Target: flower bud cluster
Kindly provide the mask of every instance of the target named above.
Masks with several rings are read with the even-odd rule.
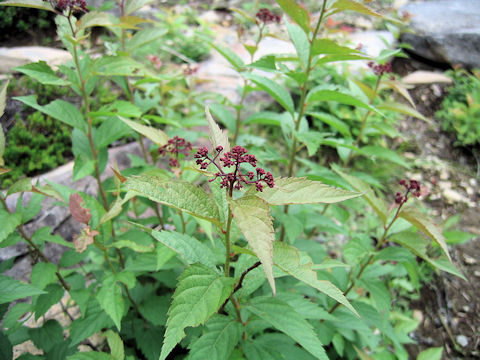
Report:
[[[167,144],[159,148],[158,151],[159,155],[163,156],[169,154],[170,154],[169,163],[169,167],[178,167],[179,165],[178,159],[178,155],[181,154],[188,156],[192,148],[192,144],[184,139],[176,136],[171,139],[169,139]]]
[[[79,10],[84,12],[88,12],[86,0],[58,0],[56,4],[56,7],[61,10],[64,11],[66,10],[77,11]]]
[[[392,66],[390,62],[385,63],[384,65],[380,64],[376,64],[372,61],[371,61],[367,64],[369,68],[371,68],[375,75],[380,76],[381,76],[385,73],[391,73],[392,71]]]
[[[411,193],[412,194],[416,197],[420,197],[421,195],[421,188],[420,183],[416,180],[411,179],[408,183],[406,179],[402,179],[399,183],[401,185],[406,189],[406,193],[404,194],[397,192],[395,196],[395,203],[400,205],[406,203],[408,199],[408,195]]]
[[[216,154],[213,158],[209,157],[209,150],[205,147],[200,148],[194,156],[197,164],[202,169],[207,169],[210,164],[214,164],[219,171],[215,173],[215,177],[208,181],[212,182],[218,178],[221,178],[221,188],[226,188],[230,190],[236,189],[238,190],[244,187],[244,185],[255,184],[256,191],[263,191],[264,184],[272,188],[274,185],[274,179],[272,174],[257,166],[257,160],[255,156],[247,153],[246,149],[240,146],[236,146],[230,151],[224,153],[222,157],[219,157],[223,150],[223,146],[217,146],[215,150]],[[242,172],[240,168],[242,164],[248,164],[253,167],[255,171]],[[224,168],[231,168],[234,170],[229,173],[224,172],[223,168],[216,162],[218,157]]]
[[[270,11],[269,9],[265,8],[261,8],[256,14],[256,18],[261,22],[265,24],[274,23],[280,23],[281,19],[280,15],[275,14]]]

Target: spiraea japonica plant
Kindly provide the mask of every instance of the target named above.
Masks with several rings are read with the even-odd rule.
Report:
[[[158,25],[134,15],[148,0],[118,0],[121,17],[90,10],[83,1],[3,1],[2,6],[27,6],[57,13],[58,35],[73,59],[55,71],[44,62],[23,65],[16,70],[42,83],[70,87],[79,96],[79,107],[60,99],[41,105],[33,95],[16,99],[72,127],[73,180],[92,175],[98,188],[97,197],[52,183],[36,183],[25,177],[0,195],[0,241],[2,247],[26,242],[34,263],[29,284],[0,274],[1,348],[9,360],[12,347],[30,339],[44,354],[22,356],[26,359],[263,359],[409,358],[403,345],[414,341],[407,335],[417,327],[404,299],[414,295],[427,266],[463,276],[451,265],[442,231],[421,211],[415,198],[423,194],[419,182],[402,180],[399,193],[382,196],[374,172],[357,171],[354,177],[347,166],[356,167],[356,156],[380,156],[362,147],[369,139],[370,116],[386,116],[380,109],[384,101],[377,96],[383,85],[407,94],[394,80],[381,77],[389,65],[373,65],[378,77],[375,88],[351,83],[349,88],[326,84],[312,86],[318,69],[332,62],[351,60],[381,61],[328,37],[324,27],[327,17],[346,10],[382,17],[361,3],[350,0],[323,1],[320,13],[315,15],[293,0],[277,0],[277,10],[257,9],[249,17],[258,29],[252,42],[244,43],[252,58],[248,64],[229,49],[211,43],[245,79],[239,103],[233,104],[217,95],[216,102],[205,107],[206,96],[194,92],[185,80],[195,71],[162,69],[152,56],[136,57],[160,45],[164,32]],[[43,200],[48,197],[69,210],[74,220],[84,225],[71,244],[45,227],[29,233],[24,226],[41,211]],[[336,129],[345,137],[329,138],[331,132],[313,128],[308,121],[318,113],[315,105],[335,102],[360,111],[360,127],[355,134],[332,117],[319,117]],[[144,158],[132,157],[131,169],[114,170],[114,176],[104,179],[109,144],[126,136],[137,139]],[[256,51],[271,24],[283,23],[297,54],[288,56],[273,54],[255,60]],[[246,96],[253,91],[265,91],[279,104],[278,111],[266,111],[245,117]],[[111,36],[103,56],[91,57],[88,39],[93,26],[105,28]],[[102,79],[118,86],[118,100],[95,109],[95,92]],[[45,243],[62,244],[66,249],[58,265],[45,256]],[[334,146],[338,151],[340,165],[322,163],[321,146]],[[195,147],[199,131],[190,127],[208,124],[210,145]],[[47,310],[59,303],[67,321],[47,316]],[[6,84],[0,90],[0,114],[5,106]],[[9,197],[19,195],[16,207],[8,207]],[[389,106],[416,115],[414,108]],[[226,129],[222,130],[211,115],[210,110]],[[0,155],[6,145],[1,132]],[[13,262],[1,263],[3,273]],[[295,90],[285,86],[289,81],[295,82]],[[1,162],[1,174],[10,166]],[[257,70],[272,72],[271,78]]]

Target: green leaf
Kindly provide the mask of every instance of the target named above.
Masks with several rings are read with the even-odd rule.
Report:
[[[357,99],[351,95],[341,92],[337,90],[329,90],[324,88],[324,85],[320,85],[310,90],[306,98],[306,101],[309,105],[316,102],[325,101],[334,101],[339,103],[367,109],[380,115],[384,115],[375,108],[368,104],[362,101]]]
[[[362,154],[373,158],[374,157],[384,160],[386,160],[404,167],[408,169],[410,166],[403,158],[394,151],[390,149],[380,146],[365,146],[360,149]]]
[[[159,28],[155,27],[153,28],[146,28],[136,32],[131,38],[127,40],[126,45],[127,50],[130,52],[159,39],[163,36],[168,32],[168,28]]]
[[[103,280],[102,285],[96,296],[97,300],[104,311],[108,314],[115,324],[118,330],[122,329],[121,328],[121,320],[123,316],[124,312],[124,302],[122,294],[122,290],[119,284],[117,284],[113,275],[109,275]]]
[[[343,294],[343,292],[330,282],[323,280],[318,280],[316,272],[312,270],[313,263],[310,258],[307,257],[301,258],[300,252],[295,247],[279,242],[274,242],[274,263],[279,269],[325,294],[346,307],[356,315],[359,316],[357,312]]]
[[[102,352],[97,352],[91,351],[93,352],[81,352],[74,355],[69,356],[66,360],[112,360],[112,356],[109,354]]]
[[[315,55],[364,55],[360,51],[339,45],[335,41],[327,39],[320,39],[318,38],[313,41],[312,46],[312,53],[315,57]]]
[[[413,108],[405,104],[393,102],[389,102],[387,103],[383,103],[378,105],[377,108],[381,110],[387,110],[392,111],[403,114],[422,120],[426,122],[429,122],[429,120],[423,116],[423,115]]]
[[[318,181],[307,180],[306,178],[295,178],[285,178],[275,179],[275,186],[272,188],[266,188],[261,192],[257,192],[256,196],[264,200],[271,205],[309,204],[316,203],[334,203],[361,196],[361,193],[344,190],[339,188],[335,188],[324,184]]]
[[[29,178],[24,178],[17,181],[11,186],[10,187],[7,192],[7,196],[16,193],[30,191],[32,188],[31,179]]]
[[[42,84],[47,85],[54,85],[61,86],[70,85],[69,81],[59,78],[55,73],[45,61],[39,61],[39,62],[27,64],[19,67],[14,68],[14,70],[18,71],[36,80]]]
[[[144,6],[148,4],[153,2],[153,0],[127,0],[125,6],[125,14],[128,15],[129,15],[138,10]]]
[[[42,290],[30,285],[0,274],[0,304],[9,302],[31,296],[43,294],[46,294],[46,292]]]
[[[236,121],[233,115],[228,108],[223,105],[219,104],[210,104],[209,109],[213,115],[215,115],[228,130],[233,133],[235,130],[235,125]],[[207,112],[207,119],[209,115]]]
[[[296,50],[298,56],[305,70],[308,65],[308,63],[310,48],[310,43],[306,34],[300,27],[294,24],[287,22],[286,24],[289,35]]]
[[[43,326],[36,328],[32,328],[28,330],[28,334],[36,347],[43,350],[47,353],[52,349],[55,345],[64,341],[63,334],[63,329],[59,322],[55,320],[51,319],[43,323]]]
[[[70,337],[73,346],[79,343],[90,336],[98,332],[103,328],[108,328],[113,325],[112,321],[111,321],[109,316],[102,310],[99,304],[95,299],[91,297],[87,305],[87,309],[84,316],[81,318],[77,319],[71,324]]]
[[[334,12],[349,10],[354,11],[363,14],[378,17],[382,17],[382,15],[374,11],[363,4],[359,2],[352,0],[337,0],[332,6],[333,9],[337,9],[338,10]]]
[[[205,219],[219,225],[219,215],[218,208],[213,198],[206,193],[203,189],[188,182],[165,180],[153,176],[145,175],[128,178],[125,186],[128,190],[135,191],[138,195],[147,197],[151,200],[174,208],[180,210],[197,217]]]
[[[256,297],[245,307],[250,311],[271,325],[278,330],[284,333],[296,341],[306,350],[318,359],[325,360],[329,360],[322,345],[309,322],[304,319],[288,304],[274,297]]]
[[[6,1],[0,2],[0,6],[8,6],[23,7],[32,8],[50,11],[54,12],[54,10],[50,3],[42,0],[8,0]]]
[[[399,216],[405,219],[424,233],[440,246],[444,253],[448,258],[451,262],[451,260],[446,242],[441,230],[437,225],[433,224],[430,220],[426,215],[419,211],[419,209],[411,205],[409,206],[403,207],[399,214]]]
[[[77,22],[77,30],[81,31],[86,29],[90,27],[106,27],[114,25],[118,23],[117,19],[111,14],[105,12],[91,11],[82,16]]]
[[[49,284],[45,289],[45,293],[40,295],[36,300],[34,309],[35,311],[35,320],[37,320],[42,316],[54,305],[60,301],[64,294],[64,288],[58,284]]]
[[[37,103],[37,95],[29,95],[31,96],[15,97],[14,99],[18,100],[27,105],[37,110],[42,112],[51,117],[68,125],[81,130],[86,133],[87,129],[87,125],[80,111],[73,105],[63,100],[56,100],[48,104],[49,105],[42,106]]]
[[[13,347],[7,335],[6,335],[2,332],[0,332],[0,349],[3,349],[0,353],[0,360],[12,360],[13,358]]]
[[[0,118],[3,116],[6,105],[6,96],[8,84],[10,82],[6,81],[0,87]],[[0,127],[0,167],[4,165],[3,155],[5,150],[5,136],[3,131],[3,127]],[[1,176],[1,171],[0,174]]]
[[[56,282],[57,278],[56,273],[58,268],[52,263],[47,263],[39,262],[33,267],[30,279],[33,286],[34,286],[42,290],[49,284]]]
[[[124,351],[124,345],[122,340],[119,335],[115,332],[111,330],[108,330],[105,334],[107,338],[108,343],[111,353],[113,360],[124,360],[125,356]]]
[[[283,87],[274,81],[256,74],[246,74],[245,78],[251,81],[257,85],[261,89],[267,92],[271,96],[284,108],[291,114],[294,115],[294,104],[291,96],[287,89]]]
[[[205,110],[208,123],[209,127],[209,135],[213,150],[220,146],[224,147],[221,153],[220,152],[220,157],[224,153],[230,151],[230,145],[226,131],[222,131],[214,120],[211,115],[208,107],[206,107]]]
[[[149,139],[153,142],[160,147],[168,143],[169,138],[162,130],[147,126],[138,123],[119,116],[120,120],[122,121],[135,131],[141,134]]]
[[[153,237],[179,255],[180,259],[188,265],[199,263],[214,269],[216,264],[216,257],[212,250],[206,245],[191,236],[171,231],[158,231],[152,230],[151,233]]]
[[[97,75],[106,76],[136,76],[137,70],[143,69],[143,65],[132,58],[124,56],[103,56],[95,61],[95,69],[94,73]]]
[[[203,39],[209,43],[213,48],[225,58],[237,71],[245,67],[245,64],[241,58],[235,53],[228,48],[215,44],[208,38],[201,38]]]
[[[0,210],[0,244],[12,233],[15,231],[16,227],[20,225],[22,221],[22,213],[15,213],[11,214],[4,210]]]
[[[339,132],[342,136],[346,138],[350,138],[352,137],[350,131],[349,125],[343,121],[332,115],[328,113],[318,112],[308,112],[308,115],[312,116],[317,119],[327,124],[331,127]]]
[[[299,25],[308,36],[310,29],[310,17],[308,11],[301,5],[297,1],[289,0],[276,0],[277,4],[293,19],[295,23]]]
[[[230,207],[236,223],[245,237],[248,243],[261,262],[267,279],[268,280],[274,294],[276,293],[273,271],[273,253],[274,231],[268,203],[256,196],[245,196],[239,199],[230,201]]]
[[[443,352],[443,347],[433,347],[435,348],[430,348],[419,353],[416,359],[419,360],[441,360]]]
[[[199,338],[189,346],[190,352],[186,360],[203,360],[207,359],[212,360],[221,360],[228,359],[231,353],[239,341],[240,341],[243,329],[242,324],[235,318],[218,314],[216,314],[206,323],[206,330],[200,338]]]
[[[363,196],[374,210],[380,218],[385,225],[387,220],[388,211],[387,207],[384,201],[376,196],[373,190],[368,184],[361,180],[357,178],[342,172],[338,166],[332,166],[332,169],[344,179],[348,183],[356,190],[363,193]]]
[[[153,251],[154,249],[148,246],[142,245],[130,240],[117,240],[111,245],[114,247],[118,249],[124,248],[128,248],[136,252],[141,253],[149,253]]]
[[[164,360],[178,342],[179,343],[185,336],[184,328],[191,326],[195,327],[204,323],[214,314],[233,291],[234,279],[225,277],[219,274],[214,270],[200,264],[195,264],[185,269],[179,279],[178,285],[173,296],[172,304],[168,312],[168,316],[164,341],[160,357],[160,360]]]

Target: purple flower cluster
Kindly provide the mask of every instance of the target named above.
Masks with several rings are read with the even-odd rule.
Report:
[[[369,68],[371,68],[375,75],[380,76],[381,76],[385,73],[391,73],[392,71],[392,66],[390,62],[385,63],[384,65],[380,64],[376,64],[372,61],[371,61],[367,64]]]
[[[261,22],[265,24],[274,23],[280,23],[281,19],[280,15],[275,14],[270,11],[269,9],[265,8],[261,8],[256,14],[256,18]]]
[[[408,199],[408,195],[411,193],[416,197],[420,197],[421,195],[421,188],[420,183],[416,180],[410,180],[407,184],[407,180],[403,179],[398,183],[401,185],[406,188],[406,193],[404,194],[397,192],[395,196],[395,203],[400,205],[406,203]]]
[[[178,159],[178,155],[181,154],[188,156],[192,148],[192,144],[184,139],[176,136],[171,139],[169,139],[167,144],[159,148],[158,151],[159,155],[163,156],[169,154],[170,154],[169,163],[169,167],[178,167],[179,165]]]
[[[208,180],[211,182],[221,177],[221,188],[227,188],[231,191],[243,188],[244,184],[255,184],[256,191],[263,191],[264,184],[272,188],[274,185],[274,179],[272,174],[257,166],[257,160],[255,156],[247,153],[246,149],[240,146],[236,146],[230,151],[223,154],[219,161],[223,163],[223,167],[228,168],[233,168],[233,172],[226,173],[216,161],[223,150],[222,145],[215,148],[216,155],[211,159],[208,149],[205,147],[200,148],[194,156],[197,164],[202,169],[207,169],[210,164],[214,164],[219,171],[215,175],[214,179]],[[253,167],[255,171],[242,172],[240,168],[241,164],[248,164]]]
[[[80,10],[84,12],[88,12],[86,0],[58,0],[56,4],[57,8],[63,11],[66,10],[70,10],[75,11]]]

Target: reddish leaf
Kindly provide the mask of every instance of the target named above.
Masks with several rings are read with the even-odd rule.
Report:
[[[84,203],[84,201],[78,193],[77,193],[70,195],[69,202],[69,207],[72,217],[77,221],[81,223],[88,224],[91,218],[90,210],[83,207]]]

